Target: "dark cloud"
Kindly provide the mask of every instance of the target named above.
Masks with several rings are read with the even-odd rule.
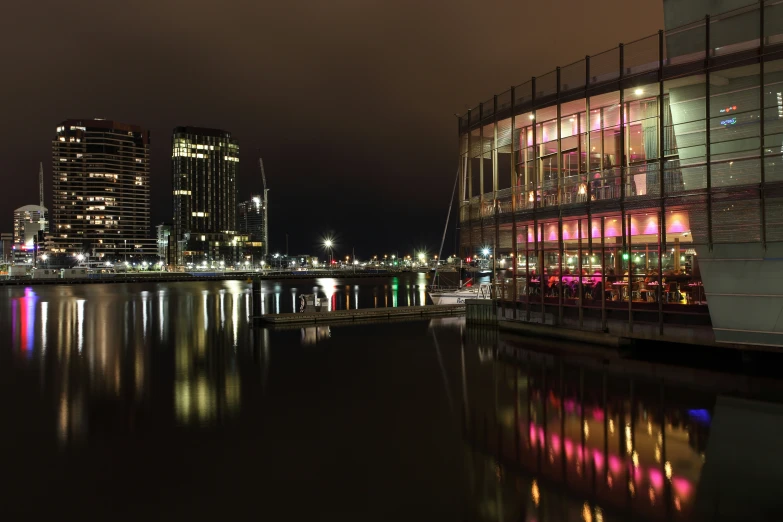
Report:
[[[0,97],[4,105],[0,152],[0,181],[10,189],[0,191],[0,231],[10,231],[12,208],[37,201],[37,164],[44,160],[48,199],[51,171],[50,143],[57,123],[67,118],[102,117],[143,125],[152,131],[152,223],[171,220],[170,132],[177,125],[215,126],[231,131],[241,142],[240,198],[260,189],[257,154],[263,154],[271,191],[272,248],[283,248],[285,231],[290,235],[290,251],[310,251],[326,229],[339,231],[343,245],[357,244],[362,255],[438,244],[456,165],[456,125],[453,114],[557,66],[655,32],[662,26],[662,4],[642,0],[590,2],[563,0],[536,3],[515,1],[307,0],[289,2],[237,1],[64,2],[48,0],[5,4],[0,30]]]

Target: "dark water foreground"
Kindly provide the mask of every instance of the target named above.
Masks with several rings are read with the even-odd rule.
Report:
[[[509,521],[716,520],[780,520],[781,438],[783,434],[783,381],[616,358],[608,352],[558,344],[537,344],[483,330],[466,329],[462,321],[453,319],[270,331],[250,328],[248,285],[236,282],[2,289],[0,304],[0,461],[6,479],[0,491],[4,521],[55,517],[85,520],[202,520],[228,517],[280,520],[505,520]],[[338,308],[420,299],[415,273],[407,279],[368,281],[320,281],[297,286],[269,284],[265,306],[293,307],[297,293],[326,287]]]

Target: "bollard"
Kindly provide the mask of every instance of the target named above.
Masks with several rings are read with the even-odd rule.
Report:
[[[252,281],[252,315],[255,316],[261,314],[262,307],[261,302],[262,298],[261,287],[261,283],[260,279],[254,278]]]

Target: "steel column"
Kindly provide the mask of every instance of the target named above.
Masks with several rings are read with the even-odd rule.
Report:
[[[707,203],[708,243],[709,251],[713,250],[712,210],[712,189],[711,166],[711,133],[710,100],[711,93],[710,84],[710,15],[705,15],[705,61],[704,65],[705,71],[705,115],[706,141]]]

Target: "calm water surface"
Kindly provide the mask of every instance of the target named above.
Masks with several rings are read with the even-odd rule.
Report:
[[[484,330],[468,329],[459,318],[269,331],[250,327],[250,286],[241,282],[175,283],[0,288],[0,453],[6,480],[0,495],[7,521],[52,516],[97,520],[198,520],[229,516],[273,519],[550,521],[677,520],[780,520],[780,440],[783,430],[781,382],[615,358],[605,351],[526,341]],[[322,292],[334,308],[424,304],[424,275],[406,274],[403,278],[347,281],[329,279],[265,284],[265,311],[293,311],[299,293]]]

